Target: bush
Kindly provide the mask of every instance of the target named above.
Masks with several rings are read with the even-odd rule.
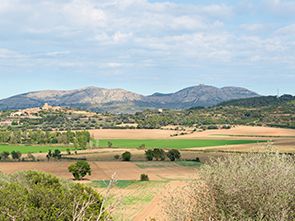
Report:
[[[61,156],[61,151],[59,149],[55,149],[53,153],[52,152],[52,157],[57,159],[61,159],[62,155]]]
[[[79,161],[74,164],[70,165],[68,169],[72,174],[74,176],[75,180],[80,180],[88,174],[89,175],[91,175],[91,168],[88,162],[86,161],[80,160],[82,161]]]
[[[10,153],[6,151],[3,151],[0,155],[0,159],[3,160],[7,160],[9,157]]]
[[[175,149],[171,149],[173,150],[169,150],[167,154],[167,157],[172,161],[173,161],[177,160],[181,158],[181,155],[179,151]]]
[[[148,161],[152,161],[154,157],[153,150],[149,150],[151,149],[145,151],[145,156]]]
[[[269,221],[275,220],[288,221],[293,221],[295,218],[295,167],[294,158],[285,155],[266,153],[257,154],[252,153],[248,154],[236,155],[223,159],[219,159],[212,162],[208,165],[203,166],[198,173],[198,178],[192,182],[183,189],[173,193],[168,199],[165,211],[172,220],[219,220],[224,221],[228,220]]]
[[[12,151],[11,153],[12,159],[17,160],[19,160],[21,158],[22,154],[18,151]]]
[[[162,161],[166,160],[165,159],[165,151],[163,149],[155,148],[153,151],[153,155],[156,160],[158,161],[160,159]]]
[[[140,181],[149,181],[149,179],[148,175],[144,174],[141,174],[140,179]]]
[[[100,210],[104,211],[102,203],[103,199],[101,195],[91,188],[80,184],[76,184],[63,181],[51,175],[39,172],[28,171],[6,176],[0,173],[0,212],[0,220],[22,220],[26,221],[33,220],[93,220],[109,220],[109,214],[107,211],[101,213],[101,217],[100,219]]]
[[[118,155],[114,155],[114,159],[118,160],[119,158],[120,160],[120,155],[116,154]]]
[[[127,151],[123,153],[122,156],[122,160],[125,161],[130,161],[132,156],[130,152]]]

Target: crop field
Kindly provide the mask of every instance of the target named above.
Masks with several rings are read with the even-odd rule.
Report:
[[[0,152],[7,151],[7,152],[18,151],[22,153],[22,154],[31,153],[45,153],[51,150],[59,149],[61,151],[65,151],[68,149],[74,149],[73,147],[57,146],[47,146],[49,145],[44,146],[40,146],[24,145],[12,145],[0,144]]]
[[[100,147],[108,147],[117,148],[137,148],[141,147],[150,148],[164,148],[171,149],[169,148],[181,149],[192,148],[203,147],[222,146],[229,145],[250,144],[266,142],[262,140],[203,140],[181,139],[141,139],[103,139],[96,142]]]

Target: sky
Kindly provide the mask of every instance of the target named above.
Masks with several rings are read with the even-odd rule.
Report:
[[[295,0],[151,0],[0,0],[0,74],[1,78],[0,99],[24,92],[48,89],[72,89],[93,86],[108,88],[122,88],[146,95],[156,92],[169,93],[192,85],[205,84],[219,87],[228,86],[239,86],[248,88],[264,95],[283,93],[295,94]]]

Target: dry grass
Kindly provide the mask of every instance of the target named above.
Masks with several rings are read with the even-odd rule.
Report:
[[[172,220],[237,220],[258,221],[267,220],[293,221],[295,218],[295,169],[294,158],[284,155],[267,153],[257,154],[253,153],[233,156],[223,159],[216,160],[210,164],[203,167],[199,172],[199,177],[184,188],[170,195],[167,199],[167,204],[165,211]]]

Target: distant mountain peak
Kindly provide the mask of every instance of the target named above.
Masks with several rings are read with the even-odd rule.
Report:
[[[71,107],[90,110],[116,112],[132,112],[149,108],[161,108],[182,109],[196,107],[196,106],[205,107],[216,105],[223,102],[236,99],[255,97],[259,96],[258,94],[247,89],[238,87],[227,87],[219,88],[208,85],[200,84],[200,85],[188,87],[173,93],[166,94],[157,92],[149,96],[145,96],[120,88],[112,89],[102,88],[94,86],[87,87],[75,90],[49,90],[29,92],[24,94],[17,95],[6,99],[0,100],[0,110],[12,110],[29,108],[34,107],[39,107],[47,103],[54,106]]]

